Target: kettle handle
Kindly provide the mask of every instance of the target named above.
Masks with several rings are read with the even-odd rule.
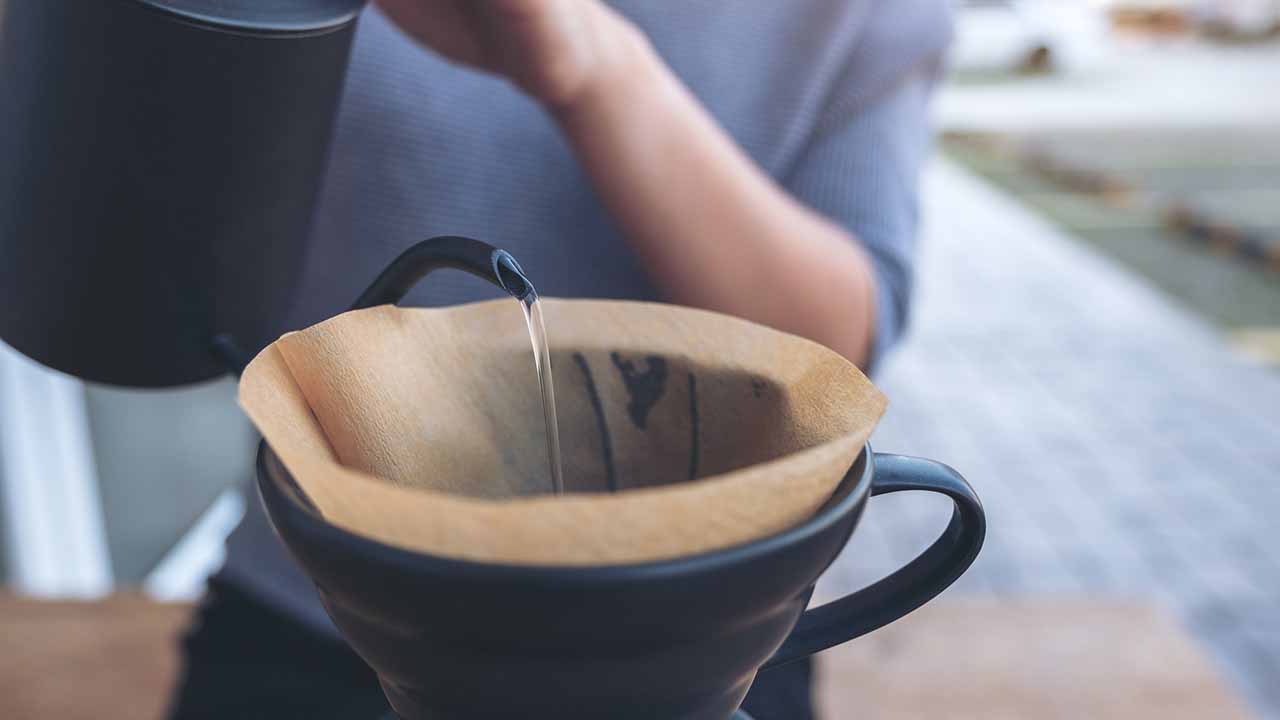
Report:
[[[460,236],[440,236],[421,241],[409,248],[391,262],[349,308],[355,310],[397,303],[424,277],[435,269],[447,268],[461,270],[492,283],[517,299],[522,299],[534,292],[534,288],[513,256],[509,253],[482,241]]]
[[[985,514],[979,499],[967,481],[950,467],[932,460],[898,455],[873,453],[874,468],[871,491],[872,496],[910,490],[923,490],[947,495],[954,503],[954,510],[947,528],[931,546],[904,567],[863,589],[804,613],[782,646],[763,667],[768,668],[794,661],[853,639],[893,622],[920,607],[941,593],[965,572],[979,553],[985,537]]]

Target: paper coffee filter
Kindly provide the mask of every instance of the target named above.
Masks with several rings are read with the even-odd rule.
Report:
[[[884,411],[885,399],[856,367],[832,351],[807,340],[713,312],[650,303],[543,299],[551,348],[567,494],[552,496],[541,403],[527,329],[518,304],[506,299],[439,309],[405,309],[388,306],[350,312],[279,339],[256,357],[242,376],[239,401],[312,504],[329,523],[390,545],[432,555],[492,563],[548,565],[623,564],[665,559],[724,548],[782,531],[811,515],[830,497]]]

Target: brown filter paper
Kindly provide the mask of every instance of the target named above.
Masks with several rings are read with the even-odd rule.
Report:
[[[539,391],[524,317],[515,301],[501,300],[440,309],[404,309],[388,306],[350,312],[279,339],[256,357],[240,380],[240,403],[322,516],[331,523],[390,545],[439,556],[505,564],[570,565],[634,563],[711,551],[776,533],[810,516],[830,497],[883,413],[886,400],[853,364],[814,342],[716,313],[659,304],[608,301],[544,300],[558,405],[567,494],[552,496]]]

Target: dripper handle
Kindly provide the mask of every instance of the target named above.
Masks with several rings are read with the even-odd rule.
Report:
[[[506,251],[479,240],[458,236],[440,236],[421,241],[400,254],[354,302],[350,309],[355,310],[397,303],[424,277],[435,269],[448,268],[461,270],[492,283],[517,299],[522,299],[534,292],[534,288],[513,256]]]
[[[944,494],[954,502],[954,511],[949,524],[942,534],[930,547],[901,569],[863,589],[804,613],[790,635],[764,668],[785,664],[846,642],[895,621],[925,604],[947,588],[967,570],[979,553],[985,537],[985,514],[979,498],[965,479],[948,466],[931,460],[890,454],[873,453],[874,467],[871,496],[910,490],[922,490]]]

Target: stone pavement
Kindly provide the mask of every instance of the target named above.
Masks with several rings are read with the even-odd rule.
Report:
[[[877,449],[945,460],[970,479],[982,497],[990,519],[986,546],[975,566],[948,594],[1021,598],[1044,595],[1132,599],[1164,605],[1181,617],[1225,674],[1264,717],[1280,717],[1280,556],[1274,536],[1280,516],[1280,375],[1239,358],[1210,326],[1176,306],[1140,279],[1106,260],[991,187],[945,161],[936,161],[925,176],[925,228],[912,333],[877,380],[890,398],[890,410],[872,441]],[[875,498],[858,535],[819,587],[819,599],[883,575],[908,560],[938,534],[949,512],[945,502],[919,493]]]
[[[1280,186],[1280,124],[1267,129],[1111,130],[998,134],[946,135],[942,143],[947,155],[982,176],[1108,256],[1150,280],[1168,294],[1219,324],[1254,335],[1236,339],[1266,343],[1266,330],[1280,327]]]

